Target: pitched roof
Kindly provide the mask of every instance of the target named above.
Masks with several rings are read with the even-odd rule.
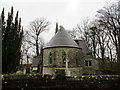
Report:
[[[65,30],[61,25],[60,28],[58,31],[53,37],[46,45],[44,48],[48,48],[57,47],[69,47],[80,48],[76,43],[71,37]]]
[[[83,53],[86,54],[90,53],[90,51],[86,44],[84,40],[74,40],[77,41],[75,42],[79,44],[77,45],[81,48]]]

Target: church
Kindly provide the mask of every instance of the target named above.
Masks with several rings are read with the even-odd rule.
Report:
[[[64,28],[62,25],[59,30],[57,26],[57,28],[56,32],[52,39],[44,46],[43,51],[42,58],[38,57],[36,58],[38,59],[33,59],[33,63],[37,62],[35,66],[35,64],[33,64],[33,67],[38,67],[39,64],[42,59],[42,62],[40,66],[39,67],[41,71],[42,74],[47,74],[54,75],[57,73],[55,72],[64,71],[65,75],[68,76],[75,77],[82,75],[87,75],[96,74],[96,72],[99,68],[99,65],[97,60],[93,57],[92,57],[90,52],[84,40],[73,40],[71,36],[69,34]]]

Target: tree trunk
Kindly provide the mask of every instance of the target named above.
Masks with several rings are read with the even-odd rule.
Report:
[[[103,68],[105,68],[105,60],[104,56],[105,52],[105,48],[103,47],[101,47],[101,55],[103,63]]]
[[[42,75],[43,71],[43,48],[41,48],[41,55],[40,68],[40,72]]]
[[[93,40],[93,55],[95,58],[96,54],[96,49],[95,40]]]
[[[37,35],[36,44],[36,55],[39,56],[39,48],[38,41],[38,37]]]
[[[120,71],[120,28],[119,28],[118,41],[118,54],[117,58],[118,64],[118,68]]]
[[[28,61],[29,56],[27,54],[27,59],[26,70],[26,74],[29,74],[30,72],[29,63],[29,59]]]

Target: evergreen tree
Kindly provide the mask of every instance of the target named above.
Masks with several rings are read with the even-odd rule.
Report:
[[[19,67],[19,63],[21,55],[21,45],[23,34],[23,30],[21,28],[21,18],[18,22],[18,11],[17,11],[14,23],[13,20],[13,6],[11,9],[11,13],[8,13],[8,20],[7,18],[5,29],[3,34],[2,47],[3,45],[2,49],[2,53],[3,51],[2,56],[2,73],[12,73],[16,71],[17,67],[18,65]]]
[[[4,12],[4,8],[3,8],[0,19],[1,19],[1,23],[0,27],[2,30],[2,35],[4,38],[3,34],[4,36],[5,28],[5,22],[4,18],[5,20]]]

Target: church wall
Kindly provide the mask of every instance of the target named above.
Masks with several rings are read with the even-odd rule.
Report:
[[[68,69],[70,72],[71,76],[73,76],[85,74],[95,74],[95,71],[99,68],[98,65],[98,61],[90,56],[88,55],[84,55],[81,51],[81,49],[75,48],[47,48],[49,49],[44,49],[43,54],[43,74],[55,74],[56,69],[60,69],[62,68],[63,70],[63,67],[65,71],[66,67],[66,63],[64,62],[63,61],[63,57],[64,53],[66,53],[66,57],[65,60],[66,62],[66,58],[69,62],[68,63]],[[91,62],[91,66],[86,66],[86,61],[90,61]],[[51,57],[52,61],[50,64],[50,54],[51,52]],[[90,64],[89,62],[88,64]]]
[[[68,68],[70,69],[71,73],[72,75],[70,76],[77,75],[78,75],[78,72],[80,75],[81,71],[80,73],[81,69],[81,60],[83,56],[82,55],[81,49],[75,48],[47,48],[49,49],[44,49],[43,54],[43,74],[49,74],[47,73],[52,74],[56,73],[55,72],[56,67],[57,69],[64,68],[64,69],[66,68],[66,64],[63,59],[64,59],[64,52],[65,54],[65,60],[66,62],[66,58],[69,62],[68,63]],[[50,54],[51,52],[52,63],[50,63]],[[69,68],[73,68],[75,69],[71,69]],[[78,71],[77,73],[74,71]],[[77,59],[77,63],[76,61]]]
[[[66,55],[65,56],[65,60],[68,59],[69,61],[69,67],[75,67],[76,65],[76,58],[77,60],[77,66],[80,66],[81,61],[80,63],[82,57],[82,53],[80,49],[74,48],[47,48],[49,49],[44,49],[44,50],[43,54],[44,52],[43,56],[44,54],[43,59],[43,64],[44,66],[48,66],[57,67],[55,66],[60,67],[65,67],[65,63],[63,63],[64,52]],[[50,62],[49,58],[50,60],[50,52],[52,55],[51,56],[52,60],[52,64],[50,64],[49,60]]]

